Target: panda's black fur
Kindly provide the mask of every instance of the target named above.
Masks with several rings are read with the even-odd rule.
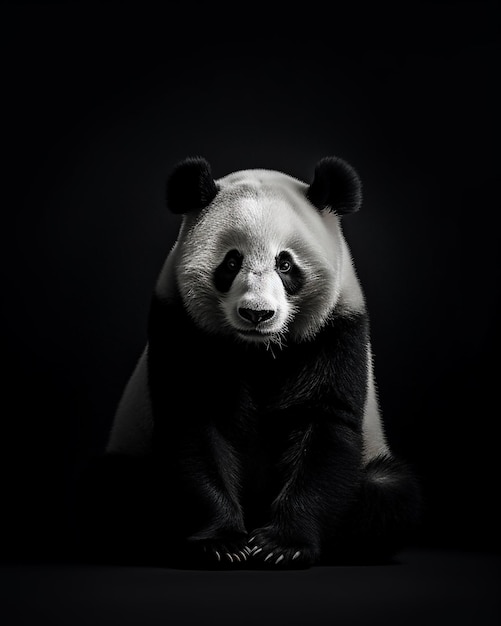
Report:
[[[376,430],[363,426],[370,395],[373,403],[369,320],[364,304],[342,305],[342,296],[312,330],[307,319],[298,340],[290,337],[298,313],[291,307],[287,330],[278,344],[235,338],[231,330],[208,329],[186,309],[186,294],[168,265],[169,291],[160,282],[152,298],[148,326],[148,343],[136,374],[143,385],[134,397],[138,407],[147,405],[147,419],[136,426],[118,427],[103,458],[98,461],[84,481],[82,513],[86,519],[83,538],[87,550],[106,558],[193,567],[306,567],[318,563],[371,562],[389,559],[408,542],[419,520],[420,501],[419,486],[411,469],[390,452],[378,423]],[[313,184],[302,187],[301,211],[331,211],[338,216],[358,209],[361,202],[360,182],[354,169],[339,158],[329,157],[317,163]],[[222,183],[213,180],[209,164],[201,157],[180,162],[168,180],[168,205],[174,212],[196,216],[202,211],[216,211]],[[294,262],[293,254],[283,250],[275,258],[286,302],[300,299],[312,269]],[[227,295],[245,260],[238,250],[229,249],[211,269],[212,283],[203,288]],[[251,334],[274,313],[240,307],[239,315]],[[148,445],[134,450],[134,437],[140,438],[146,429]],[[191,222],[179,239],[189,238],[199,222]],[[366,441],[372,432],[379,433],[379,445]],[[261,182],[249,194],[254,198]],[[274,290],[281,289],[275,277]]]

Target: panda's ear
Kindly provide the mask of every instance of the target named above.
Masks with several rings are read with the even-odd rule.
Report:
[[[208,205],[214,198],[217,194],[218,188],[212,176],[210,164],[202,157],[188,157],[176,165],[170,175],[167,182],[167,204],[172,213],[179,214],[183,214],[192,211],[201,209]]]
[[[307,192],[307,196],[311,203],[320,210],[329,210],[337,214],[342,215],[354,212],[360,208],[362,201],[362,188],[360,179],[353,167],[339,157],[330,156],[322,158],[315,166],[314,178]]]

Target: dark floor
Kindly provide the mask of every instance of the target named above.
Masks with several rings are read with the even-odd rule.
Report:
[[[63,564],[5,564],[0,567],[0,621],[1,625],[58,626],[129,626],[213,624],[218,626],[241,625],[272,626],[383,624],[387,626],[429,626],[443,624],[454,626],[499,626],[501,622],[501,558],[492,554],[419,549],[402,553],[395,564],[382,566],[358,566],[316,567],[308,570],[276,572],[258,571],[192,571],[157,568]]]

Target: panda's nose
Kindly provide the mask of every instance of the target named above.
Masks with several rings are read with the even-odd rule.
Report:
[[[273,317],[275,312],[272,310],[258,310],[247,308],[240,307],[238,310],[239,315],[244,319],[256,325],[261,322],[269,320]]]

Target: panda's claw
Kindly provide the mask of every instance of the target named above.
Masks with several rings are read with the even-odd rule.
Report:
[[[288,537],[286,532],[279,528],[269,525],[254,531],[252,535],[254,542],[249,558],[266,567],[289,568],[293,569],[310,567],[315,562],[318,557],[317,553],[314,547],[309,545],[304,542],[302,537]]]
[[[248,556],[247,550],[246,537],[244,533],[240,533],[240,536],[235,536],[237,533],[228,533],[227,537],[204,538],[200,539],[197,537],[190,538],[188,545],[191,551],[191,557],[196,564],[200,562],[208,564],[212,567],[216,565],[223,568],[238,567],[247,560]]]

